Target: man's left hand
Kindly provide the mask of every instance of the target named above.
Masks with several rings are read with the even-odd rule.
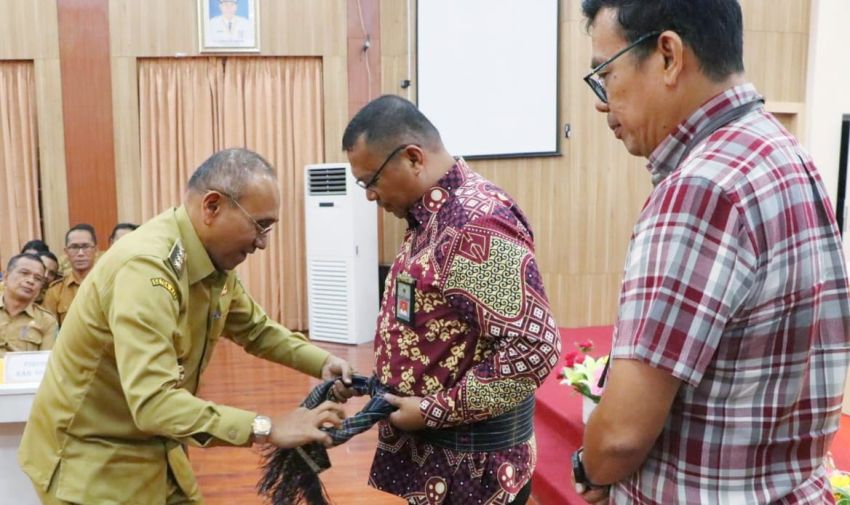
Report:
[[[392,425],[404,431],[414,431],[422,429],[426,427],[425,419],[420,412],[420,403],[423,398],[415,396],[400,397],[387,393],[382,397],[390,404],[398,408],[398,410],[389,415],[389,420]]]
[[[332,380],[337,379],[334,384],[331,391],[334,398],[340,403],[344,403],[351,397],[356,395],[356,391],[351,387],[351,379],[354,371],[349,362],[333,355],[329,355],[322,367],[321,372],[321,378],[325,380]]]

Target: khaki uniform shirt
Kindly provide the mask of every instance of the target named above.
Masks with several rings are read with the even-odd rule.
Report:
[[[44,295],[42,306],[53,314],[56,318],[61,326],[74,299],[80,287],[81,281],[76,278],[75,274],[72,272],[66,276],[51,283]]]
[[[57,321],[52,314],[38,305],[32,303],[21,312],[13,317],[6,310],[2,296],[0,296],[0,358],[7,352],[34,351],[52,349],[58,329]]]
[[[256,413],[206,401],[195,396],[200,376],[222,334],[253,354],[318,377],[329,354],[271,320],[243,289],[234,272],[217,272],[195,231],[183,206],[160,214],[108,250],[83,282],[77,300],[69,310],[31,410],[19,451],[19,463],[38,488],[45,491],[56,473],[52,494],[64,501],[89,504],[163,504],[166,498],[169,470],[185,495],[197,502],[202,500],[182,443],[202,447],[217,445],[250,445],[251,425]]]

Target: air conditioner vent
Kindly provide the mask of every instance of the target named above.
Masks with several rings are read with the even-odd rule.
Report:
[[[308,173],[309,178],[308,183],[308,189],[309,195],[346,195],[346,170],[345,166],[334,167],[320,168],[318,167],[310,169]]]

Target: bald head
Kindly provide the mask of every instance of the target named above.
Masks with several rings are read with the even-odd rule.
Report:
[[[215,153],[198,167],[188,182],[188,191],[201,195],[210,190],[215,190],[226,194],[238,201],[243,196],[245,189],[253,182],[261,178],[275,179],[275,173],[271,166],[265,159],[255,152],[242,148],[230,148]]]

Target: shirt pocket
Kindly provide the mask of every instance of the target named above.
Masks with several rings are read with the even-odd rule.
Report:
[[[21,328],[18,340],[20,341],[21,347],[20,351],[39,351],[43,341],[43,333],[41,329],[35,326],[28,325]]]

